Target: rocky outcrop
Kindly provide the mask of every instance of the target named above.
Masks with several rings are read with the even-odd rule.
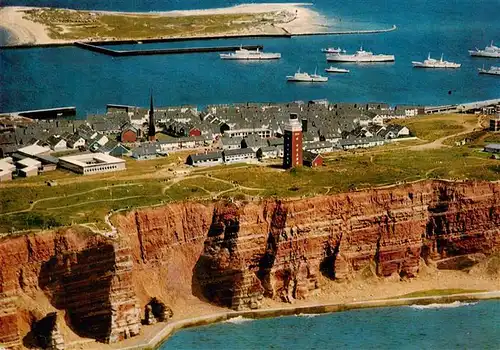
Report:
[[[150,319],[159,320],[150,302],[153,297],[172,306],[175,311],[188,306],[194,297],[234,309],[259,308],[265,296],[286,302],[309,297],[310,292],[320,287],[320,274],[339,281],[350,278],[360,271],[373,267],[380,277],[412,278],[419,273],[421,260],[441,268],[469,268],[489,255],[500,250],[500,184],[485,182],[454,183],[439,181],[429,181],[402,186],[293,200],[270,199],[260,202],[173,203],[162,207],[133,211],[113,218],[120,236],[115,240],[70,230],[3,239],[0,244],[0,342],[10,348],[19,348],[27,331],[21,313],[31,310],[18,300],[30,298],[38,303],[47,303],[47,311],[65,310],[67,317],[63,320],[76,334],[106,342],[114,342],[139,333],[141,311],[149,304]]]
[[[37,345],[43,349],[56,350],[65,350],[64,341],[62,335],[58,326],[57,319],[57,312],[52,312],[42,319],[36,322],[33,326],[33,331],[34,335]]]
[[[11,348],[20,347],[23,336],[20,328],[22,312],[30,312],[15,304],[20,297],[31,299],[54,310],[65,310],[69,327],[78,335],[93,338],[105,342],[116,342],[138,333],[140,325],[140,312],[132,285],[132,263],[129,245],[111,241],[105,238],[67,230],[60,232],[50,232],[7,239],[0,241],[0,304],[7,304],[0,311],[0,343],[5,343]],[[13,313],[9,301],[18,307]]]

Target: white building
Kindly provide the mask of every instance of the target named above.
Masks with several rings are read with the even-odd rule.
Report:
[[[63,157],[59,158],[59,163],[60,167],[73,171],[80,174],[87,175],[110,172],[125,170],[126,168],[125,160],[102,153],[91,153],[89,154],[83,154],[72,156]]]
[[[8,157],[9,158],[0,159],[0,182],[8,181],[12,180],[12,176],[13,170],[14,172],[16,168],[12,163],[12,158]]]
[[[250,148],[242,148],[244,149],[240,149],[226,150],[224,152],[224,162],[230,164],[228,163],[247,162],[256,159],[256,153]]]

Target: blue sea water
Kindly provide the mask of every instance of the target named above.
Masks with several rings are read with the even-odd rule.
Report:
[[[263,44],[267,51],[281,52],[283,58],[275,62],[229,62],[220,60],[217,53],[131,57],[114,58],[72,47],[13,50],[0,50],[0,112],[62,106],[76,106],[80,115],[103,112],[107,103],[147,105],[149,92],[152,88],[158,105],[194,104],[201,106],[212,103],[288,101],[326,98],[332,101],[380,101],[395,104],[446,104],[500,97],[500,80],[494,76],[478,76],[478,67],[500,64],[500,60],[468,57],[467,50],[476,47],[484,48],[492,39],[500,42],[500,0],[457,0],[451,1],[417,0],[403,2],[395,0],[349,0],[341,1],[317,0],[312,7],[330,19],[330,23],[334,29],[361,29],[384,28],[396,24],[399,30],[383,34],[340,36],[297,37],[290,39],[239,39],[146,45],[139,46],[169,47],[219,45]],[[330,75],[330,80],[324,84],[286,84],[285,77],[300,68],[304,71],[324,70],[328,65],[320,49],[327,46],[340,46],[352,51],[362,46],[369,51],[396,54],[396,63],[362,65],[344,64],[352,73],[344,75]],[[2,5],[31,5],[130,11],[165,10],[229,6],[246,1],[199,0],[167,1],[155,0],[144,2],[127,0],[113,1],[91,0],[74,1],[66,0],[3,0]],[[462,63],[462,68],[455,70],[420,70],[411,68],[411,60],[424,60],[429,52],[437,58],[444,52],[445,59]]]
[[[321,315],[305,315],[256,320],[239,320],[183,330],[176,333],[161,346],[161,350],[173,349],[177,350],[238,349],[380,349],[388,350],[419,349],[498,349],[500,344],[500,301],[484,301],[477,303],[455,303],[451,305],[438,305],[423,307],[392,307],[351,311]]]

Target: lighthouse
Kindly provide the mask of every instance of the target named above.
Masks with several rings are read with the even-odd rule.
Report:
[[[295,167],[302,166],[303,158],[303,153],[302,146],[303,140],[301,120],[300,122],[296,113],[291,113],[288,122],[284,126],[284,148],[283,167],[287,169]]]

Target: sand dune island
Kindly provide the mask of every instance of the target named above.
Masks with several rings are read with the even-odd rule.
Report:
[[[308,7],[308,3],[293,3],[287,4],[269,3],[267,4],[245,4],[227,8],[162,12],[133,13],[128,12],[88,11],[38,7],[5,7],[0,9],[0,25],[10,32],[12,38],[7,45],[40,45],[58,43],[69,43],[79,40],[95,41],[112,40],[196,37],[252,35],[300,34],[326,31],[326,19]]]

